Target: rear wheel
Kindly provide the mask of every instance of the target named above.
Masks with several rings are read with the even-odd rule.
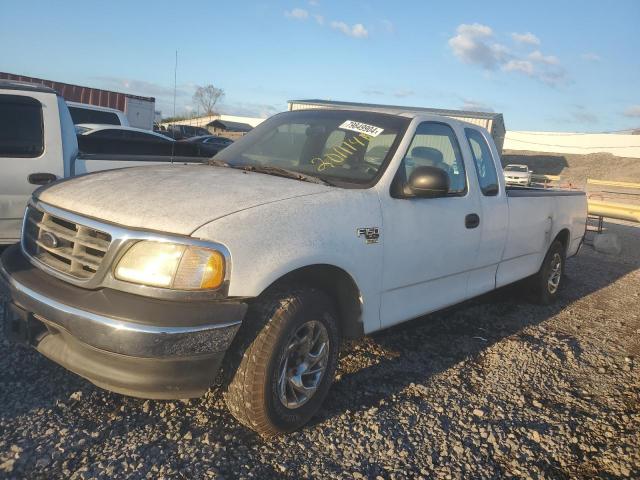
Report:
[[[562,242],[555,240],[550,247],[539,271],[531,280],[531,284],[535,302],[546,305],[551,304],[556,298],[560,289],[563,286],[565,261],[565,250]]]
[[[321,405],[333,381],[337,364],[340,340],[336,313],[330,298],[322,292],[314,289],[292,289],[270,294],[259,300],[251,307],[239,336],[238,345],[232,345],[232,355],[236,353],[236,361],[227,363],[228,379],[225,383],[224,398],[231,413],[246,426],[265,436],[293,431],[306,424]]]

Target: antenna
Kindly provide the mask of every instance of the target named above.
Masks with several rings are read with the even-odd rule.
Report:
[[[178,56],[178,52],[176,49],[175,54],[174,79],[174,84],[173,107],[173,117],[175,123],[176,111],[176,106],[177,84],[177,74]],[[175,152],[175,138],[172,144],[171,164],[173,165],[173,163]]]

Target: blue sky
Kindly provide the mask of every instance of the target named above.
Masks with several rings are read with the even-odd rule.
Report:
[[[9,72],[156,97],[164,116],[172,114],[175,50],[179,50],[177,90],[178,114],[193,108],[191,99],[195,85],[214,84],[227,92],[220,111],[261,117],[285,109],[287,99],[314,98],[448,108],[488,109],[503,113],[509,130],[614,131],[640,126],[640,1],[542,1],[528,2],[430,1],[392,2],[375,0],[332,2],[325,0],[270,2],[157,1],[55,2],[22,0],[4,3],[0,9],[0,71]]]

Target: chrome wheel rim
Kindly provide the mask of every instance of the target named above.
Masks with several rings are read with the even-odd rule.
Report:
[[[554,294],[558,289],[560,282],[562,274],[562,259],[559,253],[555,253],[551,260],[551,267],[549,276],[548,281],[548,289],[549,293]]]
[[[290,338],[282,354],[279,370],[278,389],[278,395],[281,402],[286,408],[296,409],[308,402],[316,392],[324,376],[329,354],[329,337],[326,327],[320,322],[315,320],[306,322],[298,328]]]

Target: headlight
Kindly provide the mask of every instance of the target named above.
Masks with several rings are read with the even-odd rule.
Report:
[[[144,285],[183,290],[197,290],[218,288],[223,282],[224,278],[225,261],[223,255],[216,250],[200,247],[151,241],[141,241],[134,244],[119,261],[115,270],[115,277],[121,280]]]

